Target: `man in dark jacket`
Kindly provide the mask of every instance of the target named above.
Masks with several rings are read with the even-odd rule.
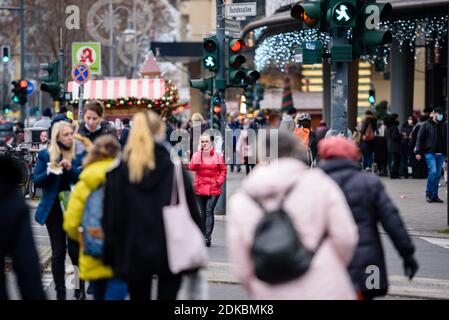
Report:
[[[22,196],[18,191],[19,183],[21,179],[21,175],[20,170],[11,158],[4,156],[0,156],[0,191],[0,267],[3,271],[5,267],[5,258],[9,256],[12,260],[14,273],[17,277],[18,285],[20,290],[21,298],[25,300],[46,300],[45,295],[42,287],[39,261],[32,235],[30,221],[29,210]],[[0,274],[0,300],[6,300],[9,298],[6,289],[6,281],[5,273]]]
[[[405,273],[411,280],[419,268],[414,256],[415,247],[405,228],[397,208],[387,194],[381,181],[377,176],[363,172],[359,163],[359,155],[356,145],[350,140],[340,137],[333,137],[321,141],[318,147],[321,159],[320,166],[341,188],[352,211],[359,233],[359,242],[348,269],[357,291],[366,299],[370,299],[387,294],[388,288],[388,281],[383,249],[377,225],[380,222],[392,241],[395,247],[403,259]]]
[[[390,168],[390,179],[399,179],[399,170],[401,158],[401,146],[402,136],[398,128],[399,124],[399,114],[392,114],[387,124],[388,130],[387,136]]]
[[[425,158],[428,166],[428,176],[426,190],[426,201],[430,203],[434,202],[443,203],[443,202],[438,196],[439,181],[440,181],[443,164],[444,161],[447,156],[446,143],[447,139],[446,128],[443,123],[444,117],[444,111],[440,108],[435,108],[429,119],[421,125],[418,135],[415,150],[417,160],[421,160],[422,156]]]
[[[376,144],[375,139],[375,135],[378,131],[377,124],[377,120],[374,115],[372,111],[369,110],[365,112],[365,119],[362,124],[361,132],[361,138],[360,147],[363,157],[362,162],[363,160],[363,169],[368,171],[372,171],[373,159],[373,155],[375,150]]]
[[[119,140],[122,150],[123,150],[126,144],[131,127],[130,126],[130,121],[128,118],[124,118],[126,119],[123,119],[123,123],[124,127],[121,133],[120,140]]]

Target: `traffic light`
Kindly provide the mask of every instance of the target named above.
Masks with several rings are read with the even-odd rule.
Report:
[[[254,87],[250,85],[251,86],[246,87],[244,91],[244,93],[246,104],[248,108],[254,108]]]
[[[376,89],[372,88],[369,91],[369,95],[368,100],[371,105],[374,106],[374,105],[376,101],[375,94],[375,90]]]
[[[11,110],[9,106],[8,105],[4,105],[3,108],[3,114],[5,114],[5,115],[10,113]]]
[[[335,29],[338,28],[352,28],[356,27],[357,23],[357,0],[347,0],[343,1],[339,0],[331,0],[330,2],[329,9],[327,13],[327,18],[330,23],[330,27]]]
[[[10,47],[8,46],[3,46],[2,49],[2,62],[6,64],[7,63],[10,61]]]
[[[311,0],[307,1],[301,2],[292,6],[290,13],[291,17],[298,20],[302,23],[304,29],[318,29],[324,31],[326,28],[326,11],[325,13],[326,7],[324,1],[320,0]]]
[[[212,129],[218,130],[221,131],[222,119],[221,115],[222,111],[222,105],[221,107],[222,102],[220,98],[218,96],[214,96],[211,102],[212,106]]]
[[[203,41],[203,66],[210,71],[214,71],[214,72],[218,70],[219,56],[219,50],[218,41],[216,36],[210,36],[212,37],[204,38]]]
[[[245,43],[242,39],[230,38],[228,42],[228,64],[227,68],[228,74],[227,73],[228,85],[230,87],[245,87],[256,82],[260,77],[260,73],[253,69],[249,69],[242,67],[246,60],[245,56],[241,52],[245,46]]]
[[[371,53],[376,47],[390,43],[392,40],[392,35],[390,31],[380,31],[380,22],[388,20],[392,12],[392,7],[390,3],[376,3],[376,1],[366,1],[362,7],[361,15],[363,18],[363,27],[356,36],[354,40],[361,44],[361,53]]]
[[[13,94],[12,99],[13,102],[18,104],[25,105],[27,102],[27,93],[28,81],[23,79],[19,81],[12,81],[11,83],[13,87],[12,90]]]
[[[190,85],[192,88],[199,89],[203,94],[205,93],[211,95],[213,94],[214,80],[213,76],[209,78],[203,79],[194,79],[190,80]]]
[[[59,62],[55,62],[49,63],[40,64],[40,69],[48,72],[48,75],[44,77],[40,77],[39,80],[42,81],[40,88],[41,91],[48,92],[52,96],[53,100],[57,100],[63,91],[63,86],[59,79]]]
[[[258,83],[256,84],[255,97],[256,102],[255,105],[255,109],[260,109],[260,100],[261,102],[264,98],[264,88],[262,84]]]

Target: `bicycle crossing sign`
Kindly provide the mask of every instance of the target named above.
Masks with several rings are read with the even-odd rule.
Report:
[[[76,63],[72,68],[72,78],[77,84],[82,85],[89,81],[91,79],[92,75],[91,71],[88,65],[84,63]]]

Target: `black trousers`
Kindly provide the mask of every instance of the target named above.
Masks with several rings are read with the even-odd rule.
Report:
[[[204,231],[205,238],[210,240],[213,231],[214,225],[214,212],[219,196],[198,196],[199,206],[202,214]]]
[[[179,274],[175,275],[168,272],[163,274],[158,274],[157,296],[157,300],[175,300],[181,284],[181,279],[183,277]],[[151,300],[152,282],[153,274],[147,274],[144,278],[134,279],[130,279],[128,283],[130,298],[132,300]]]
[[[402,176],[406,178],[408,178],[409,174],[408,173],[409,155],[410,154],[405,153],[401,153],[400,157],[401,157],[399,173]]]
[[[390,178],[398,178],[399,176],[399,171],[401,159],[400,153],[396,152],[391,152],[389,153],[390,163]]]
[[[246,169],[246,174],[247,176],[250,172],[255,166],[255,164],[249,164],[249,157],[245,156],[244,158],[244,162]]]
[[[54,278],[56,291],[65,291],[65,264],[66,252],[68,251],[69,256],[74,266],[78,266],[79,252],[79,243],[68,238],[63,228],[63,214],[58,199],[56,199],[46,222],[46,224],[51,244],[52,256],[51,260],[53,265],[51,265],[53,278]]]

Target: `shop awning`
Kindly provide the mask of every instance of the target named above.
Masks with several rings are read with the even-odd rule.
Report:
[[[84,86],[84,92],[83,97],[85,100],[92,99],[99,99],[103,100],[125,98],[127,97],[153,99],[160,99],[165,93],[165,79],[119,79],[117,80],[89,80]],[[73,99],[78,99],[79,95],[79,85],[74,82],[69,82],[68,89],[73,95]]]

